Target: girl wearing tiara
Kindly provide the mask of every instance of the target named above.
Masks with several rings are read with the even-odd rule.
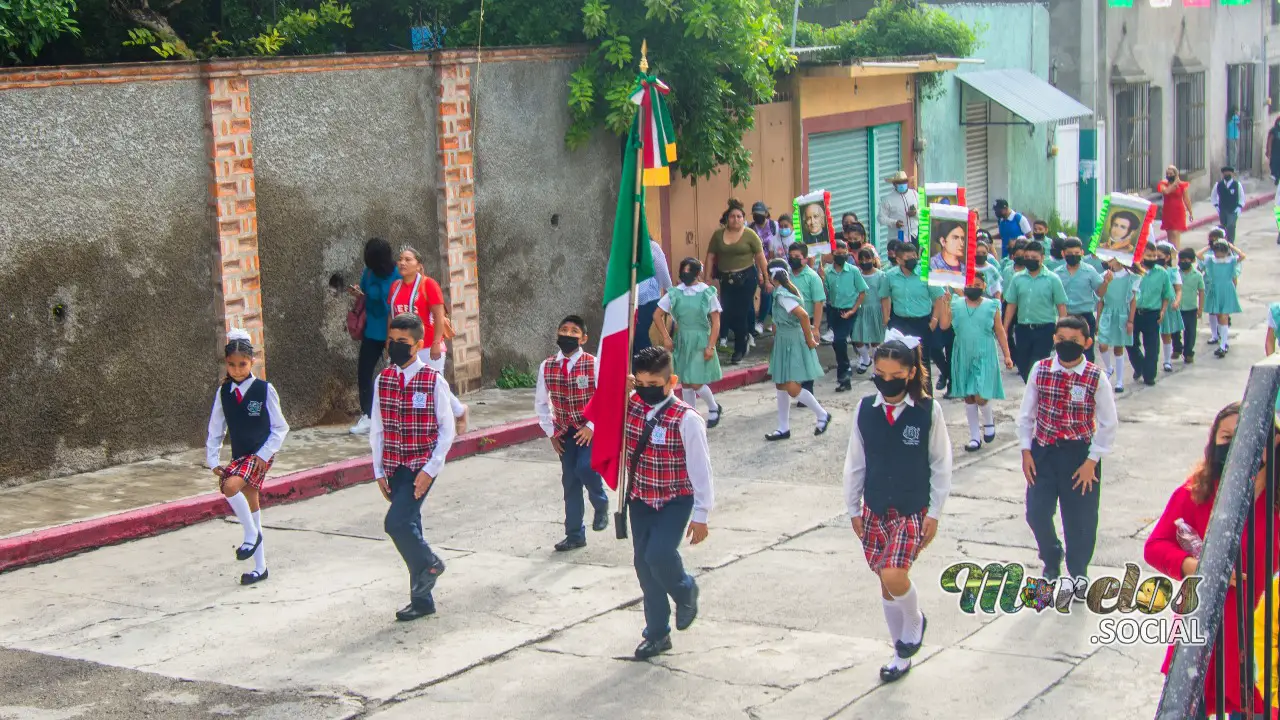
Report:
[[[920,611],[917,592],[908,575],[913,561],[936,535],[939,516],[950,489],[952,469],[952,450],[941,405],[930,397],[918,339],[891,329],[874,354],[874,382],[878,392],[863,398],[855,413],[844,469],[844,492],[853,530],[860,540],[870,568],[879,576],[883,610],[895,652],[889,663],[879,670],[882,681],[894,682],[909,672],[912,658],[920,649],[927,626],[925,615]]]
[[[253,375],[254,350],[248,333],[240,328],[229,331],[225,352],[226,376],[215,396],[208,428],[206,462],[218,479],[220,489],[243,528],[243,541],[235,551],[237,560],[254,559],[254,570],[241,576],[241,585],[250,585],[268,578],[263,542],[259,494],[267,473],[289,430],[281,409],[275,387]],[[219,462],[220,447],[229,430],[233,461],[224,467]]]

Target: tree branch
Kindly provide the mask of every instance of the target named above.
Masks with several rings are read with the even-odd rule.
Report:
[[[171,43],[180,57],[190,60],[196,59],[196,55],[190,48],[176,33],[165,16],[151,8],[147,0],[112,0],[112,7],[120,14],[140,25],[150,30],[162,40]],[[168,7],[178,4],[182,0],[173,0]]]

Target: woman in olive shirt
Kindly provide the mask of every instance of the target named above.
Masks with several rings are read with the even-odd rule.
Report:
[[[765,259],[762,243],[757,234],[745,225],[744,206],[737,199],[730,199],[725,216],[725,226],[714,233],[709,244],[705,267],[713,268],[720,283],[720,295],[723,308],[722,320],[725,326],[734,335],[734,351],[729,364],[739,364],[745,354],[752,327],[755,296],[758,287],[763,284],[768,291],[769,286],[765,280]]]

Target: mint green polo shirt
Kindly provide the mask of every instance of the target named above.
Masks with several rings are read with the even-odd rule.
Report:
[[[1175,296],[1171,275],[1166,269],[1159,265],[1147,271],[1140,282],[1137,303],[1137,310],[1160,310],[1165,301],[1171,302]]]
[[[934,301],[943,296],[946,290],[942,287],[930,285],[917,275],[904,275],[902,269],[896,267],[885,273],[891,305],[892,314],[907,318],[918,318],[932,314]]]
[[[852,309],[857,302],[858,296],[866,292],[868,287],[857,265],[846,262],[842,271],[833,264],[826,264],[824,268],[825,276],[826,295],[832,307],[845,310]]]
[[[805,311],[812,320],[817,302],[826,302],[826,291],[822,279],[812,268],[804,266],[799,273],[792,273],[790,279],[800,293]]]
[[[1199,309],[1199,294],[1204,288],[1204,275],[1193,267],[1190,271],[1181,273],[1183,282],[1181,303],[1179,309],[1183,311]]]
[[[1065,265],[1056,273],[1062,282],[1066,293],[1067,300],[1066,304],[1068,312],[1072,314],[1091,313],[1095,312],[1098,298],[1096,293],[1103,283],[1103,278],[1094,268],[1082,262],[1077,266],[1075,274],[1071,272],[1071,268]]]
[[[1004,293],[1004,298],[1008,304],[1017,304],[1017,323],[1033,325],[1055,323],[1058,318],[1057,305],[1066,305],[1067,299],[1062,280],[1055,274],[1045,269],[1041,269],[1037,276],[1027,272],[1020,272],[1014,275]]]

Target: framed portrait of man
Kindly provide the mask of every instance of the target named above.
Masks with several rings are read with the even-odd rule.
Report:
[[[1090,249],[1098,257],[1104,260],[1116,260],[1126,267],[1131,266],[1144,250],[1150,227],[1149,217],[1153,205],[1144,198],[1120,193],[1111,193],[1105,200],[1101,219]]]
[[[939,183],[926,183],[923,188],[925,197],[925,205],[939,204],[965,206],[964,188],[955,183]]]
[[[793,202],[794,222],[799,227],[801,240],[807,247],[809,256],[814,257],[833,252],[834,247],[835,233],[832,223],[830,193],[824,190],[817,190],[796,198]]]
[[[921,264],[925,271],[923,275],[930,285],[946,286],[963,288],[968,280],[967,270],[972,264],[976,238],[969,208],[959,205],[935,203],[928,206],[928,235],[920,237],[922,250],[927,247],[927,257],[922,257]]]

